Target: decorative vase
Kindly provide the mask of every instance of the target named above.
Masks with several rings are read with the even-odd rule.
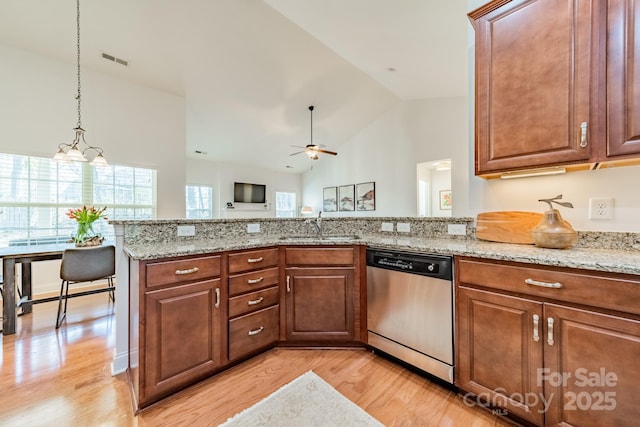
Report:
[[[76,247],[80,247],[97,246],[101,245],[105,238],[102,237],[93,230],[92,222],[78,222],[78,226],[75,238],[74,239]]]
[[[563,249],[571,247],[577,240],[577,234],[570,224],[561,217],[560,212],[556,209],[550,209],[545,211],[541,220],[531,231],[535,245],[544,248],[552,248]]]

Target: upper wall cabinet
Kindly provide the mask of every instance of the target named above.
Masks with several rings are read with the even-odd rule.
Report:
[[[476,175],[495,177],[504,172],[549,166],[570,165],[575,169],[583,169],[606,163],[637,157],[640,152],[640,67],[636,66],[635,21],[640,19],[640,5],[632,0],[611,0],[607,2],[590,0],[496,0],[468,14],[476,31],[475,83],[476,87],[475,114]]]
[[[607,94],[609,102],[607,112],[608,133],[607,148],[607,155],[610,160],[615,156],[634,154],[640,154],[640,39],[640,6],[640,2],[629,0],[608,0],[607,60]]]

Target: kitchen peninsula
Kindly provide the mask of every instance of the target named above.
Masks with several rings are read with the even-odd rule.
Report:
[[[130,283],[129,290],[121,286],[116,313],[119,333],[123,330],[124,347],[117,347],[116,362],[125,360],[134,387],[137,409],[142,408],[190,384],[275,345],[331,345],[366,346],[366,283],[363,258],[366,246],[452,255],[456,258],[456,293],[458,301],[456,323],[456,384],[461,390],[479,393],[484,390],[479,378],[469,378],[469,351],[477,351],[485,344],[469,333],[470,322],[478,322],[478,295],[494,294],[508,299],[527,294],[533,303],[553,307],[590,309],[625,322],[627,335],[640,334],[640,235],[628,233],[581,233],[577,246],[568,250],[550,250],[531,246],[485,242],[474,239],[473,218],[342,218],[325,220],[324,238],[310,234],[313,230],[299,219],[113,221],[119,251],[117,274],[119,283]],[[286,270],[292,266],[332,277],[327,286],[345,293],[339,300],[332,294],[320,294],[325,301],[337,306],[326,311],[348,314],[337,322],[323,324],[326,334],[302,335],[291,329],[291,288]],[[184,336],[180,328],[188,328],[187,336],[197,329],[193,319],[197,311],[208,327],[196,330],[201,344],[184,370],[161,357],[176,351],[174,343],[158,353],[157,344],[140,337]],[[558,276],[566,286],[555,296],[542,287],[509,288],[513,280],[519,280],[522,272],[530,280]],[[260,337],[256,344],[234,344],[235,325],[245,321],[246,316],[261,317],[261,328],[249,329],[250,337]],[[497,402],[519,417],[543,425],[544,419],[526,416],[535,410],[515,401]],[[618,403],[628,417],[625,395],[640,387],[636,378],[621,379]],[[408,222],[411,233],[380,233],[381,222]],[[232,299],[246,297],[241,305],[263,303],[265,307],[251,311],[234,311]],[[154,355],[154,373],[162,372],[165,377],[151,378],[143,372],[150,352]],[[253,292],[232,289],[237,276],[247,283],[261,283]],[[464,224],[468,230],[465,236],[447,235],[447,224]],[[194,226],[195,237],[177,237],[177,226]],[[533,332],[530,315],[515,319],[522,323],[518,330]],[[508,374],[535,381],[533,364],[526,371]],[[566,329],[556,329],[556,341],[567,342]],[[260,233],[247,233],[247,225],[259,223]],[[505,350],[516,343],[506,339],[504,346],[492,344],[495,348]],[[546,336],[540,319],[538,337]],[[172,316],[157,317],[163,309]],[[132,342],[125,341],[130,327]],[[636,343],[626,350],[638,351]],[[571,360],[558,359],[570,367]],[[241,269],[231,260],[240,259]],[[184,349],[188,343],[183,340],[178,344]],[[182,306],[172,313],[171,305]],[[286,253],[294,249],[295,259]],[[517,353],[524,361],[530,356]],[[494,278],[505,277],[504,284]],[[493,372],[495,367],[482,367]]]

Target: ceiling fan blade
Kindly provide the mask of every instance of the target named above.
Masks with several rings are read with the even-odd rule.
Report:
[[[303,146],[291,145],[291,147],[297,148],[301,148],[304,149],[307,147]]]
[[[306,152],[304,151],[300,151],[295,153],[290,154],[290,156],[296,155]]]
[[[319,152],[320,153],[328,154],[333,155],[337,155],[337,152],[329,151],[328,150],[316,149],[315,151]]]

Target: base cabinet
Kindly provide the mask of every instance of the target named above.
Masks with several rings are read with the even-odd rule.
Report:
[[[354,334],[353,278],[354,272],[353,268],[287,268],[286,273],[286,308],[286,340],[318,341],[353,340]]]
[[[360,328],[367,323],[361,319],[361,266],[365,263],[360,258],[363,253],[358,246],[335,246],[295,247],[283,247],[285,264],[284,316],[285,334],[281,339],[291,343],[315,342],[324,343],[346,343],[361,340],[364,335]]]
[[[145,340],[147,347],[145,353],[145,396],[161,395],[178,388],[185,384],[210,374],[220,365],[220,331],[216,327],[220,322],[216,305],[216,289],[219,289],[220,278],[156,291],[151,291],[145,294],[146,317]]]
[[[640,407],[636,402],[640,392],[640,371],[638,361],[640,354],[640,287],[640,282],[627,276],[595,274],[567,269],[536,268],[529,265],[456,258],[457,385],[466,393],[465,398],[498,409],[540,426],[634,426],[640,418]],[[628,313],[612,312],[607,306],[627,307]]]

